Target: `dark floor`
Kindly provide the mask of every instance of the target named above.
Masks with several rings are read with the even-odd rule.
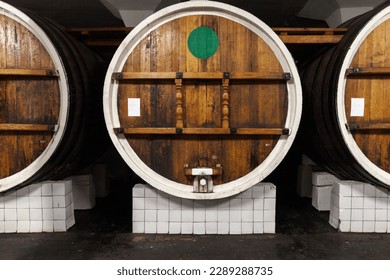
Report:
[[[0,259],[91,259],[111,259],[115,260],[128,259],[278,259],[286,260],[295,259],[390,259],[390,234],[366,234],[340,233],[333,229],[328,223],[329,212],[318,212],[311,205],[310,199],[302,199],[285,195],[277,199],[277,221],[276,234],[225,236],[210,235],[206,236],[182,235],[144,235],[131,233],[131,197],[129,188],[119,187],[111,191],[111,195],[107,198],[98,200],[97,205],[93,210],[83,211],[76,211],[76,224],[67,233],[10,234],[0,234]]]

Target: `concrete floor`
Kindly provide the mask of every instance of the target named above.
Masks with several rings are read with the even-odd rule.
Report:
[[[210,235],[206,236],[182,235],[143,235],[131,233],[131,202],[130,189],[125,187],[117,187],[108,198],[98,200],[97,205],[93,210],[76,211],[76,224],[67,233],[10,234],[0,234],[0,259],[26,260],[33,259],[43,260],[60,259],[111,259],[115,260],[128,259],[277,259],[287,260],[298,259],[348,259],[352,260],[361,259],[390,259],[390,234],[366,234],[340,233],[333,229],[328,223],[329,212],[318,212],[311,205],[310,199],[303,199],[285,195],[277,199],[277,223],[276,234],[225,236]]]

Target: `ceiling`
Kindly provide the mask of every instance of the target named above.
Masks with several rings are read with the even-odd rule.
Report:
[[[110,3],[129,6],[132,10],[155,10],[174,3],[185,2],[185,0],[143,0],[56,0],[2,0],[19,8],[32,10],[55,20],[66,27],[102,27],[123,26],[124,24],[120,18],[121,14]],[[324,3],[331,3],[328,5],[343,5],[347,7],[365,4],[371,2],[376,4],[382,0],[249,0],[222,0],[219,2],[224,2],[243,9],[253,14],[272,27],[327,27],[326,16],[314,16],[310,20],[310,14],[315,14],[324,10]],[[306,15],[300,12],[306,8]]]

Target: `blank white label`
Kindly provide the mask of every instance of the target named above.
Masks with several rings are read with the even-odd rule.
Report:
[[[128,116],[131,117],[137,117],[141,116],[140,111],[140,98],[128,98]]]
[[[351,117],[362,117],[364,116],[364,112],[365,100],[364,98],[351,98]]]

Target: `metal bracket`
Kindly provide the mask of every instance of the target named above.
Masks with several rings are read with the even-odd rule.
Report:
[[[213,181],[212,176],[219,175],[223,174],[222,173],[222,168],[219,163],[217,166],[212,168],[203,167],[195,168],[189,168],[188,165],[185,165],[185,174],[188,176],[194,176],[193,185],[193,192],[196,193],[212,193],[213,191]]]

